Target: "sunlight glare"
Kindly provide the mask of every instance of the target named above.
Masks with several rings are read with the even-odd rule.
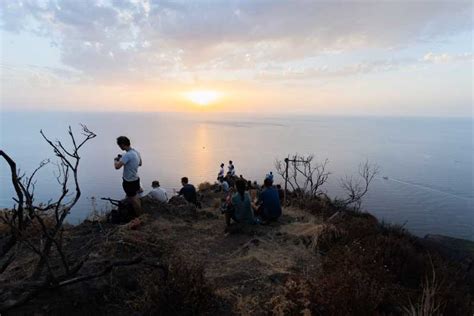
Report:
[[[220,95],[220,93],[210,90],[194,90],[196,91],[192,91],[185,93],[186,98],[196,104],[203,106],[208,105],[218,99]]]

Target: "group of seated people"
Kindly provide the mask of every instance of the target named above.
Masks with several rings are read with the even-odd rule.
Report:
[[[219,191],[225,193],[225,198],[221,209],[225,215],[226,226],[229,226],[232,220],[238,223],[256,224],[257,223],[266,223],[278,219],[282,213],[281,205],[284,198],[284,192],[279,185],[273,186],[273,176],[271,173],[266,176],[262,187],[258,185],[256,181],[253,182],[245,180],[242,175],[239,177],[228,174],[226,177],[219,177]],[[176,193],[190,203],[200,207],[197,197],[197,192],[195,186],[191,184],[186,176],[181,179],[182,188]],[[159,181],[156,180],[152,182],[152,190],[146,195],[155,200],[166,203],[169,199],[166,190],[161,187]]]
[[[196,189],[193,185],[189,183],[189,180],[186,176],[181,179],[182,188],[177,192],[178,196],[182,196],[185,200],[199,207],[199,203],[197,197],[197,193]],[[153,199],[162,202],[168,202],[168,195],[165,189],[161,188],[159,181],[156,180],[152,182],[152,190],[146,195]]]
[[[229,190],[222,209],[225,214],[226,221],[226,225],[229,226],[232,220],[238,223],[245,223],[250,224],[261,223],[265,223],[277,220],[282,215],[281,203],[283,198],[282,191],[273,186],[273,179],[266,176],[262,189],[255,182],[247,181],[242,178],[237,179],[234,187]]]

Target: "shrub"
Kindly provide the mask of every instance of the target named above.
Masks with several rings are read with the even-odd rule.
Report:
[[[212,189],[213,187],[213,185],[211,183],[207,182],[203,182],[198,185],[198,191],[207,191]]]
[[[342,211],[325,224],[316,241],[317,248],[324,251],[325,255],[321,257],[321,270],[317,274],[306,276],[295,276],[286,284],[282,294],[274,297],[271,302],[273,313],[295,315],[309,312],[316,315],[400,315],[406,313],[414,315],[443,314],[448,315],[471,315],[470,297],[463,273],[457,266],[449,263],[434,253],[429,253],[422,247],[417,238],[405,232],[402,226],[394,226],[380,223],[370,214],[353,211]]]
[[[114,292],[114,303],[126,302],[129,307],[136,312],[146,315],[193,315],[210,313],[215,308],[217,300],[213,292],[212,288],[208,283],[204,275],[204,269],[201,264],[184,259],[180,256],[174,256],[160,268],[152,270],[148,269],[141,271],[135,278],[139,287],[135,289],[135,285],[131,287],[122,275],[118,280],[118,284],[112,284],[112,289]]]

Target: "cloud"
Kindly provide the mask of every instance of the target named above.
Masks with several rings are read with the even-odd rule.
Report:
[[[377,61],[356,63],[338,67],[332,68],[326,65],[314,68],[309,68],[297,70],[287,69],[282,68],[270,70],[263,70],[255,77],[260,80],[301,80],[324,79],[352,76],[370,73],[394,70],[410,64],[414,62],[414,59],[405,58],[407,59],[391,60],[381,60]]]
[[[430,52],[426,54],[425,54],[421,60],[424,62],[438,64],[455,62],[460,61],[468,61],[468,60],[472,61],[473,59],[473,54],[471,53],[466,53],[454,55],[449,54],[445,53],[437,54]]]
[[[302,59],[333,51],[345,52],[362,48],[386,48],[401,47],[423,41],[431,41],[472,30],[472,2],[426,2],[404,1],[390,2],[302,1],[168,1],[134,0],[42,0],[0,1],[1,23],[3,29],[10,32],[30,32],[46,38],[57,44],[60,50],[62,63],[78,71],[86,78],[97,80],[110,80],[111,75],[115,80],[153,80],[171,78],[187,78],[201,69],[255,69],[268,67],[270,63],[284,63]],[[342,69],[341,73],[370,71],[374,67],[380,69],[389,65],[361,64],[353,69]],[[316,75],[326,73],[320,69],[314,71]]]
[[[330,67],[326,65],[318,67],[311,67],[295,70],[290,67],[277,67],[261,70],[254,78],[261,80],[275,80],[279,81],[324,79],[353,76],[372,73],[391,71],[425,66],[427,64],[445,64],[464,61],[474,61],[473,53],[451,54],[443,53],[437,54],[430,52],[419,58],[404,58],[368,61],[350,64],[338,67]]]

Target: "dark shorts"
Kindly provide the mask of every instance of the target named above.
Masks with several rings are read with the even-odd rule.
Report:
[[[123,180],[122,186],[128,198],[129,197],[135,197],[140,189],[140,179],[137,179],[137,180],[129,182],[130,181]]]

